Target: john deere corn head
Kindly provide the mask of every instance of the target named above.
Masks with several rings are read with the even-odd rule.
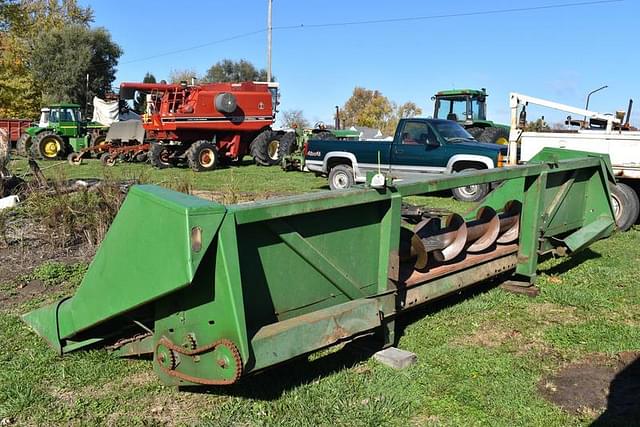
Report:
[[[165,383],[174,385],[233,384],[241,377],[304,354],[364,335],[380,336],[382,346],[394,343],[394,319],[403,312],[460,289],[497,276],[533,283],[539,256],[551,252],[560,255],[571,254],[610,234],[615,226],[607,186],[611,176],[608,157],[564,150],[545,149],[528,165],[449,176],[436,179],[336,192],[323,192],[247,204],[225,206],[153,186],[133,186],[75,295],[26,314],[23,319],[60,354],[91,346],[102,346],[122,356],[152,354],[154,370]],[[403,198],[487,181],[502,183],[478,206],[465,215],[435,213],[403,205]]]

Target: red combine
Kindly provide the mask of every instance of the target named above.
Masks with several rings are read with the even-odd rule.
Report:
[[[147,110],[143,118],[143,126],[146,132],[145,143],[150,143],[149,157],[152,165],[161,168],[187,163],[193,170],[202,171],[215,169],[219,162],[235,162],[250,153],[257,164],[264,165],[278,164],[283,156],[289,153],[295,143],[295,133],[272,130],[278,103],[278,83],[243,82],[239,83],[213,83],[193,85],[182,84],[122,83],[120,89],[120,99],[132,99],[137,91],[146,94]]]

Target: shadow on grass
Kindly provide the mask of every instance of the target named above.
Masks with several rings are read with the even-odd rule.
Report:
[[[587,248],[574,255],[567,257],[565,257],[561,263],[552,267],[540,271],[548,275],[560,275],[576,267],[584,262],[593,259],[601,258],[601,254],[595,252],[589,248]],[[539,262],[549,259],[552,255],[546,255],[540,258]]]
[[[618,373],[611,381],[607,401],[607,407],[604,413],[590,425],[593,427],[612,426],[636,426],[640,425],[640,356]]]
[[[381,346],[373,337],[367,336],[346,344],[341,349],[311,361],[305,356],[291,360],[257,374],[245,377],[238,383],[232,386],[210,387],[191,386],[187,387],[181,387],[180,390],[195,393],[242,397],[263,400],[274,400],[280,397],[287,391],[353,367],[371,357]],[[461,302],[466,299],[486,292],[497,286],[501,282],[496,280],[482,283],[456,294],[445,297],[423,307],[419,307],[404,314],[396,321],[396,342],[403,334],[407,326],[429,315]]]

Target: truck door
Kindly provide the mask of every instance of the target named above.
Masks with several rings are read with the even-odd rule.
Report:
[[[400,125],[404,127],[397,134],[392,147],[391,166],[391,170],[399,174],[406,173],[438,173],[446,170],[446,161],[443,165],[443,150],[432,128],[425,121],[415,120],[406,120]]]

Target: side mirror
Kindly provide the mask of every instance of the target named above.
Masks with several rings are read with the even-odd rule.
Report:
[[[432,137],[426,139],[426,144],[427,146],[436,147],[440,146],[440,144],[435,137],[432,136]]]

